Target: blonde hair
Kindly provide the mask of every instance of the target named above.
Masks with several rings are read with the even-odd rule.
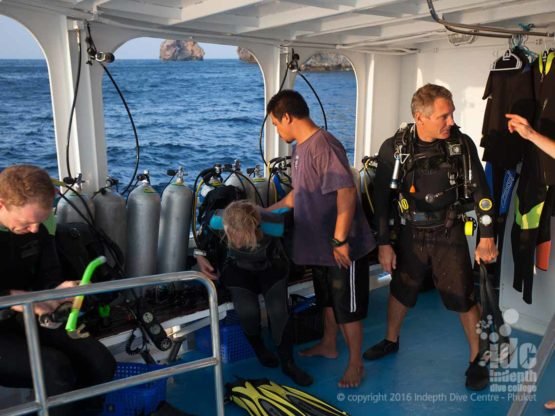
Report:
[[[222,217],[225,233],[228,241],[228,245],[232,248],[239,249],[247,249],[254,250],[257,246],[259,241],[262,237],[262,232],[260,229],[261,219],[260,214],[256,206],[252,203],[246,200],[232,202],[224,211]]]
[[[8,207],[14,206],[19,207],[23,206],[29,203],[36,203],[45,208],[52,208],[54,196],[56,191],[51,179],[46,171],[38,167],[30,165],[13,165],[3,170],[0,174],[0,197]]]

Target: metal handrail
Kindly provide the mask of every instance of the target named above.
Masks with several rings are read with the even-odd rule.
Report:
[[[427,0],[429,11],[431,16],[436,22],[441,24],[448,30],[458,33],[480,36],[495,37],[507,38],[513,35],[522,35],[544,37],[555,37],[555,32],[541,32],[509,29],[497,27],[481,25],[464,24],[460,23],[449,22],[438,16],[433,4],[433,0]],[[453,28],[470,29],[468,32],[458,30],[453,30]],[[491,32],[489,33],[480,33],[482,32]]]
[[[27,414],[34,411],[38,412],[42,416],[49,416],[48,408],[55,406],[68,403],[119,389],[125,387],[129,387],[181,373],[207,367],[214,366],[214,380],[216,397],[217,415],[224,416],[222,369],[220,350],[220,338],[219,334],[217,293],[213,282],[198,272],[180,272],[151,276],[139,277],[100,283],[63,289],[57,289],[35,292],[19,295],[0,297],[0,309],[7,308],[16,305],[23,305],[24,321],[33,379],[33,384],[35,395],[35,401],[17,405],[2,410],[3,416],[15,416]],[[33,303],[47,300],[68,298],[80,295],[89,295],[116,291],[138,287],[173,283],[178,281],[186,282],[198,279],[207,289],[208,293],[212,342],[212,356],[210,357],[157,370],[123,379],[113,381],[49,397],[46,394],[38,337],[37,320],[33,311]]]

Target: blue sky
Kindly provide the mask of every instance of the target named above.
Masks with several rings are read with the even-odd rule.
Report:
[[[41,50],[34,38],[27,29],[13,19],[0,15],[0,59],[40,59],[44,58]],[[162,39],[142,38],[138,38],[130,41],[120,47],[115,53],[117,59],[158,59],[159,55],[159,49]],[[218,59],[237,58],[236,47],[232,46],[208,44],[202,43],[199,45],[205,50],[205,59]]]

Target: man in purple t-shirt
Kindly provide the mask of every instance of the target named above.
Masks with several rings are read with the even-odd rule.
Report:
[[[286,207],[294,208],[293,261],[298,264],[312,266],[315,292],[317,301],[324,309],[325,325],[324,335],[320,343],[302,352],[303,356],[323,356],[329,358],[337,358],[336,338],[339,327],[344,335],[349,352],[349,364],[338,385],[342,387],[357,387],[361,382],[364,372],[361,354],[362,342],[362,320],[366,317],[369,291],[368,261],[367,255],[376,245],[364,216],[344,147],[338,140],[325,130],[321,129],[310,119],[308,106],[300,94],[291,90],[283,90],[276,94],[267,105],[267,111],[281,139],[288,143],[296,142],[292,157],[292,171],[293,191],[271,208]]]

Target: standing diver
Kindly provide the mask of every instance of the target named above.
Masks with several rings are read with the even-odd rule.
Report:
[[[493,236],[493,205],[476,148],[471,139],[460,132],[453,119],[454,106],[451,91],[438,85],[428,84],[415,91],[412,99],[411,108],[415,123],[403,127],[391,138],[385,141],[380,148],[375,183],[375,205],[378,229],[379,261],[384,270],[392,274],[388,304],[386,338],[366,351],[363,358],[373,360],[398,351],[401,325],[408,310],[415,306],[420,287],[431,268],[434,282],[447,309],[458,312],[470,347],[470,364],[466,372],[466,387],[475,390],[485,389],[489,382],[489,370],[480,364],[479,338],[476,330],[480,317],[480,311],[475,299],[472,267],[465,232],[464,213],[474,206],[479,222],[480,238],[475,251],[475,258],[478,263],[494,261],[498,255]],[[394,193],[401,224],[394,251],[389,219],[393,217],[392,197]]]
[[[289,272],[289,263],[279,237],[280,233],[271,229],[276,225],[283,230],[283,218],[279,215],[260,211],[256,206],[245,200],[232,202],[224,211],[222,218],[224,230],[228,246],[227,254],[223,265],[219,271],[222,283],[229,289],[242,328],[260,363],[266,367],[276,367],[281,364],[282,371],[298,385],[307,386],[313,383],[312,377],[297,366],[293,359],[293,345],[292,322],[289,318],[287,295],[287,279]],[[261,336],[261,320],[258,293],[262,293],[270,322],[272,338],[277,347],[279,359],[265,346]],[[218,279],[217,271],[212,265],[205,252],[195,249],[195,255],[201,271],[213,279]],[[211,222],[211,227],[218,228],[216,215]]]

